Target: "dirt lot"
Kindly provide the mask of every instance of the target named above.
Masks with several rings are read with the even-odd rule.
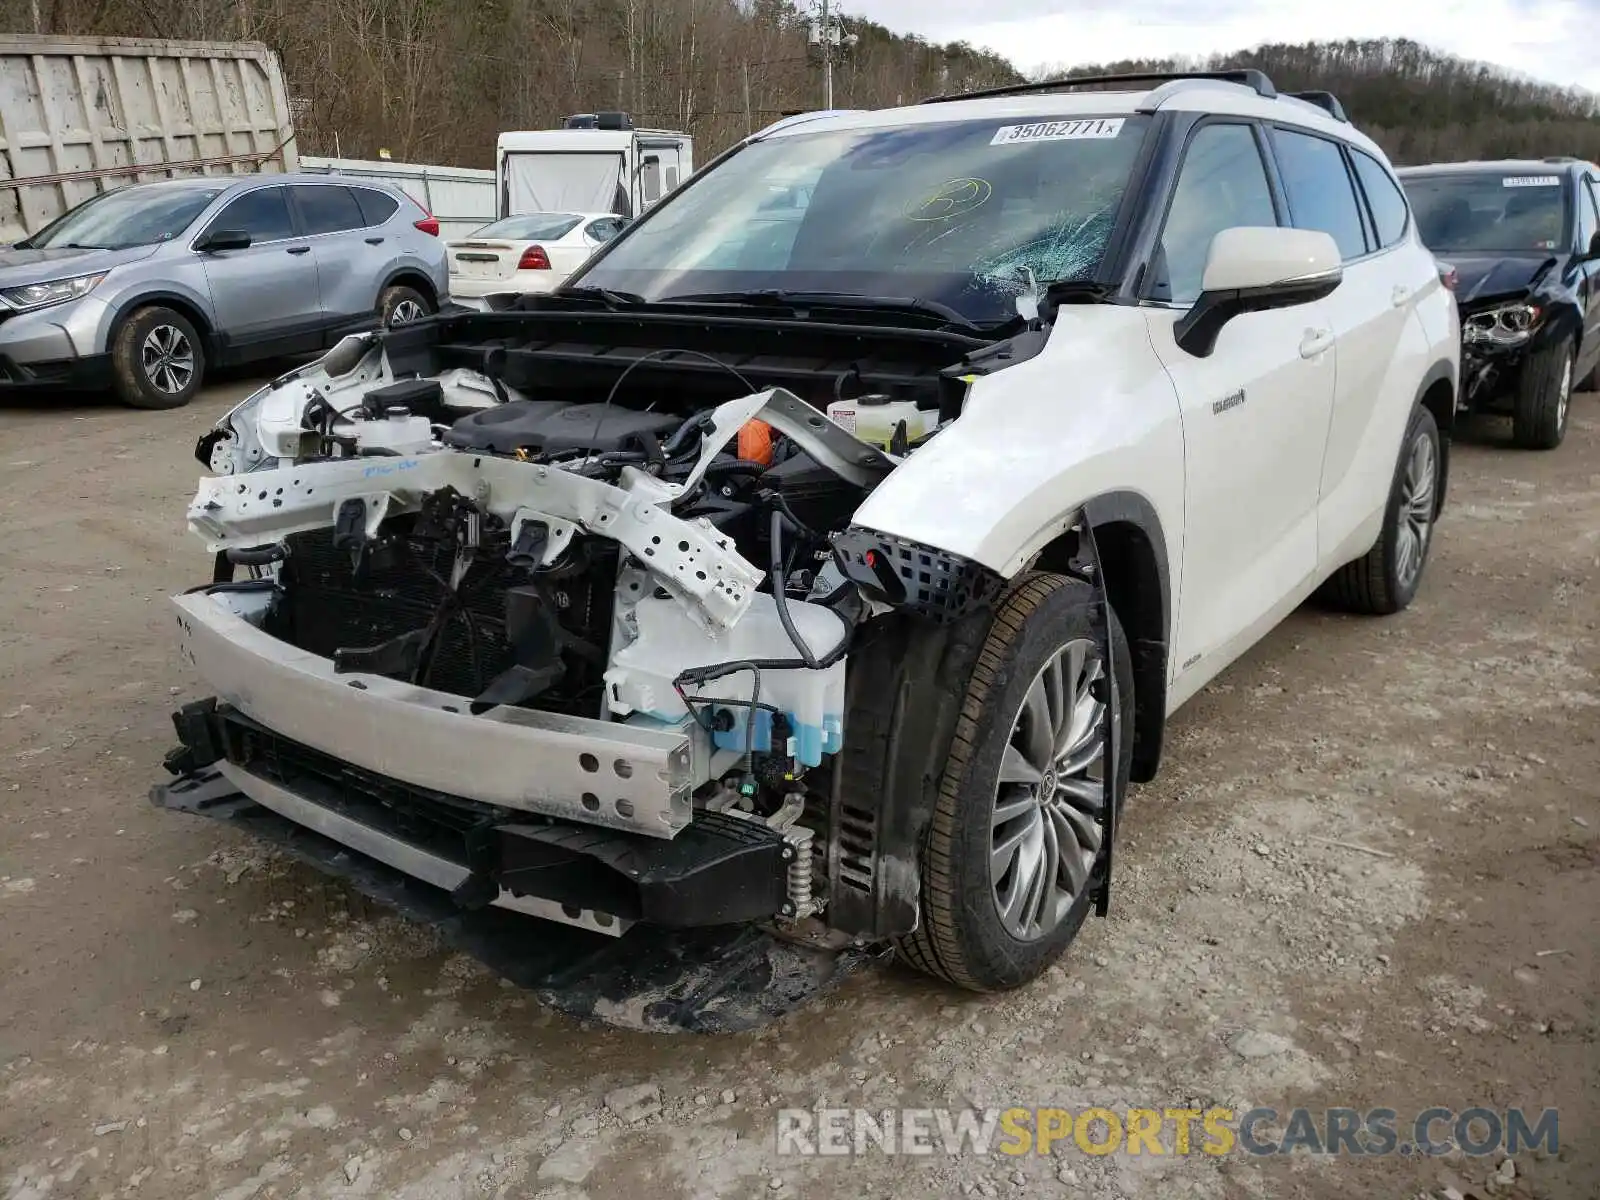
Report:
[[[1553,454],[1517,453],[1485,441],[1459,448],[1452,501],[1422,595],[1412,611],[1386,622],[1300,612],[1179,716],[1161,779],[1132,796],[1111,920],[1092,922],[1065,964],[1032,989],[1004,998],[959,997],[895,968],[872,969],[801,1014],[748,1037],[652,1037],[584,1027],[550,1013],[401,921],[210,822],[155,812],[143,799],[170,739],[169,709],[198,690],[173,653],[165,595],[204,578],[210,563],[180,524],[199,467],[188,457],[196,434],[246,387],[234,383],[176,414],[94,407],[0,408],[0,1115],[0,1192],[9,1200],[79,1197],[465,1197],[752,1196],[1413,1197],[1484,1191],[1491,1172],[1516,1179],[1495,1194],[1589,1200],[1600,1194],[1600,1053],[1596,1046],[1600,884],[1600,396],[1578,397],[1568,444]],[[1173,1106],[1394,1108],[1560,1106],[1561,1154],[1485,1160],[1086,1156],[1066,1142],[1049,1156],[777,1158],[776,1111],[823,1105]],[[637,1112],[607,1094],[647,1084]]]

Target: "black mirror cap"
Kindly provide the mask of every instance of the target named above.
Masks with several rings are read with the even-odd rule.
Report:
[[[1261,288],[1202,293],[1187,313],[1174,326],[1174,337],[1181,349],[1196,357],[1205,358],[1211,355],[1222,330],[1229,321],[1247,313],[1288,307],[1315,302],[1330,295],[1342,283],[1342,271],[1289,280]]]
[[[1592,237],[1585,254],[1584,257],[1591,260],[1600,259],[1600,230],[1598,229]]]
[[[222,229],[213,231],[202,238],[196,248],[204,252],[215,252],[248,249],[252,243],[252,236],[247,230],[237,229]]]

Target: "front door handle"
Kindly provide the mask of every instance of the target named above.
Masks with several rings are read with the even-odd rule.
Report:
[[[310,252],[310,246],[288,247],[286,252],[292,255],[302,255]]]
[[[1331,347],[1334,341],[1333,331],[1329,329],[1307,329],[1300,345],[1299,350],[1300,356],[1305,359],[1315,358]]]
[[[1392,290],[1391,301],[1393,306],[1398,308],[1406,304],[1409,300],[1411,296],[1411,289],[1404,285],[1398,285]]]
[[[365,240],[368,245],[380,245],[385,239],[381,236],[374,237],[367,237]]]

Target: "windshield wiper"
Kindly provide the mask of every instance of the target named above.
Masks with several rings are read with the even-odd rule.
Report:
[[[614,309],[642,304],[646,302],[644,297],[635,293],[610,289],[595,285],[580,284],[561,288],[557,295],[569,295],[597,299],[604,303],[609,308]]]
[[[745,292],[719,292],[679,295],[665,298],[664,303],[738,303],[784,307],[832,307],[891,313],[913,314],[937,319],[941,323],[979,332],[984,328],[954,309],[940,302],[910,297],[875,296],[821,291],[786,291],[779,289],[762,289]]]

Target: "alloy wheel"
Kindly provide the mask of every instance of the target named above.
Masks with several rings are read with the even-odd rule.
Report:
[[[195,374],[195,355],[188,336],[174,325],[161,324],[151,329],[141,344],[141,363],[145,376],[156,389],[167,395],[180,395],[189,385]]]
[[[415,300],[407,299],[399,302],[391,311],[388,323],[390,327],[407,324],[422,319],[426,314],[421,304]]]
[[[1573,385],[1573,372],[1574,366],[1572,357],[1568,355],[1563,361],[1562,370],[1558,388],[1556,418],[1555,427],[1558,432],[1565,428]]]
[[[1092,640],[1076,639],[1055,652],[1034,678],[1013,721],[1001,763],[991,817],[990,880],[993,899],[1002,924],[1012,936],[1033,942],[1054,930],[1086,887],[1103,839],[1102,819],[1107,754],[1104,727],[1106,684],[1105,658]]]
[[[1398,582],[1403,589],[1409,589],[1416,580],[1423,567],[1435,518],[1437,473],[1437,453],[1434,441],[1426,435],[1419,435],[1412,445],[1403,481],[1398,514],[1396,574]]]

